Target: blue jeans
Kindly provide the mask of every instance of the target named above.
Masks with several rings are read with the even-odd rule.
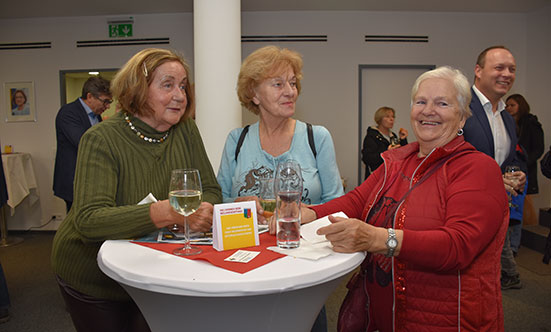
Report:
[[[522,220],[512,219],[511,218],[509,225],[508,231],[510,234],[510,246],[513,252],[518,253],[521,244],[522,226]]]
[[[507,230],[506,236],[501,255],[501,274],[510,277],[518,277],[519,275],[517,268],[516,262],[514,258],[513,253],[510,246],[510,239],[509,230]]]

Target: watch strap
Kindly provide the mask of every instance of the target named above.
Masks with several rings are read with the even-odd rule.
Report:
[[[395,250],[397,246],[397,239],[395,231],[392,227],[387,229],[388,233],[388,237],[386,242],[387,250],[386,257],[393,257]]]

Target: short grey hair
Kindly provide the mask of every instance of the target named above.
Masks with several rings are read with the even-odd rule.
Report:
[[[420,84],[425,80],[433,78],[446,79],[453,83],[456,90],[456,97],[460,107],[460,111],[463,118],[466,119],[472,115],[471,111],[469,107],[471,100],[471,96],[470,85],[467,78],[460,70],[447,66],[441,66],[420,75],[416,80],[412,88],[411,97],[411,105],[413,105],[414,99],[418,91]]]

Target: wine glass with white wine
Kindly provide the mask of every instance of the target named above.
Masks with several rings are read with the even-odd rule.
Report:
[[[200,207],[202,196],[202,189],[199,171],[196,169],[176,169],[172,171],[169,192],[169,202],[175,211],[184,216],[184,247],[176,249],[172,252],[176,255],[186,256],[199,254],[203,251],[199,248],[190,246],[190,232],[187,217],[195,212]]]

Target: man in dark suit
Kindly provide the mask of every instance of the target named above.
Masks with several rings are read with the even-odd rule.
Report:
[[[93,125],[102,121],[101,114],[108,108],[112,101],[112,96],[110,90],[110,82],[100,77],[90,77],[84,84],[81,97],[74,101],[61,107],[56,117],[56,126],[57,148],[55,164],[53,185],[54,195],[60,197],[65,201],[68,213],[73,201],[73,185],[79,141],[86,130]]]
[[[494,158],[504,172],[506,165],[517,165],[526,170],[525,163],[519,159],[516,152],[517,140],[514,118],[505,110],[505,104],[502,99],[510,90],[515,80],[516,72],[516,62],[511,52],[503,46],[492,46],[480,53],[475,68],[475,81],[471,90],[472,98],[470,106],[473,115],[468,118],[463,129],[465,140],[472,144],[476,149]],[[507,232],[501,259],[502,269],[502,289],[521,288],[521,284],[509,241],[509,232]],[[516,191],[522,191],[526,182],[526,175],[522,171],[516,173],[517,182],[504,178],[505,189],[512,195],[517,195]]]

